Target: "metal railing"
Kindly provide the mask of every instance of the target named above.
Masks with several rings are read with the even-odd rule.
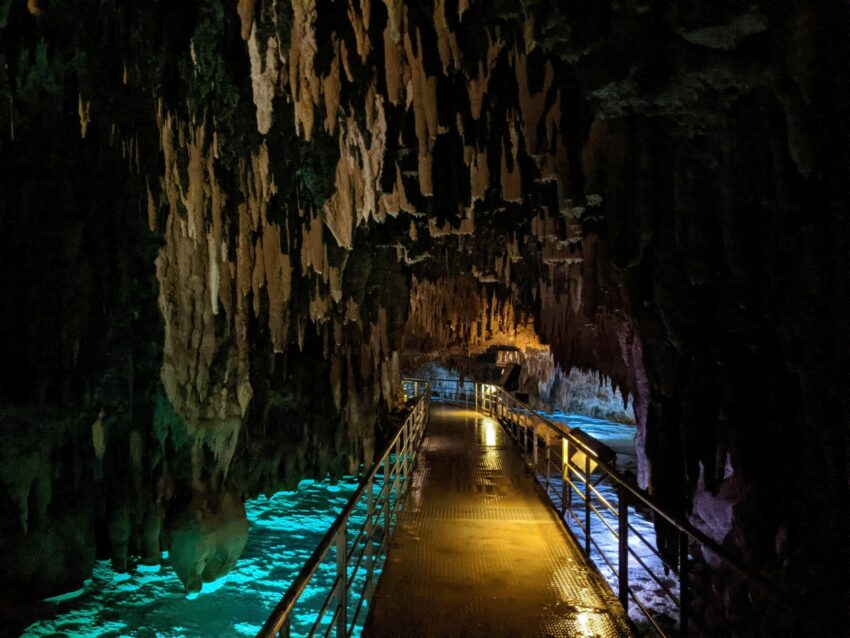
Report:
[[[550,421],[497,385],[465,382],[449,379],[430,379],[432,399],[464,404],[500,421],[520,448],[524,458],[549,499],[585,554],[604,573],[605,569],[613,577],[608,580],[627,613],[631,599],[657,634],[665,637],[672,634],[687,635],[691,621],[689,571],[692,560],[691,543],[707,550],[748,582],[775,599],[781,595],[767,582],[753,573],[712,539],[678,516],[666,512],[644,491],[633,485],[613,468],[603,463],[596,451],[585,441],[573,434],[567,426]],[[644,525],[641,532],[639,522],[648,523],[635,508],[652,512],[656,520],[662,520],[678,537],[678,558],[671,562],[655,545],[651,525]],[[666,604],[653,603],[641,598],[634,585],[637,579],[652,585],[652,593]],[[649,557],[657,558],[666,574],[660,574],[647,563],[656,562]],[[674,609],[673,617],[665,617],[665,609]]]
[[[329,636],[334,633],[339,638],[357,634],[379,577],[416,462],[425,427],[428,421],[431,391],[427,381],[404,379],[403,386],[406,397],[419,397],[404,422],[370,470],[365,474],[358,487],[297,576],[258,634],[262,638],[288,638],[292,635],[305,636]],[[320,603],[299,614],[299,602],[309,587],[320,590]],[[329,579],[316,578],[324,571],[329,567],[333,576]],[[311,591],[311,599],[317,594]]]

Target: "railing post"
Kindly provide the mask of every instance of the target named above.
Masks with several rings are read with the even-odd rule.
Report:
[[[478,383],[474,383],[473,390],[474,390],[475,400],[475,411],[477,412],[479,409],[479,385]]]
[[[528,431],[528,420],[526,417],[523,429],[523,443],[522,456],[527,459],[528,443],[527,439]]]
[[[403,484],[406,485],[409,475],[409,467],[408,458],[411,452],[411,439],[410,434],[411,422],[415,417],[415,415],[406,419],[403,425],[402,432],[402,443],[401,447],[402,451],[402,468]]]
[[[422,428],[423,418],[423,412],[417,405],[417,409],[414,413],[412,422],[411,437],[412,446],[411,451],[411,459],[418,444],[419,438],[419,434]]]
[[[589,557],[591,544],[590,538],[591,530],[591,519],[590,521],[591,506],[590,495],[591,497],[590,482],[590,456],[585,452],[585,521],[585,551],[587,556]]]
[[[619,551],[619,572],[618,577],[619,583],[619,598],[622,605],[628,615],[628,594],[629,585],[628,562],[628,501],[627,490],[620,485],[619,490],[618,519]]]
[[[569,463],[569,442],[567,438],[562,438],[562,486],[562,517],[566,518],[567,511],[571,509],[572,491],[569,485],[570,476],[569,475],[570,470]]]
[[[546,430],[545,438],[544,442],[546,447],[545,451],[546,463],[546,490],[547,496],[549,493],[550,476],[551,464],[551,453],[550,438],[550,434],[548,430]]]
[[[521,416],[518,414],[514,421],[513,426],[513,437],[518,446],[519,443],[521,426]]]
[[[401,445],[400,446],[401,437],[395,439],[394,447],[395,457],[395,461],[393,471],[394,476],[393,481],[393,485],[397,487],[396,498],[397,502],[400,497],[401,499],[403,480],[401,473],[403,470],[403,457]]]
[[[537,441],[536,426],[532,430],[532,439],[533,457],[533,461],[535,469],[535,476],[538,470],[538,445]]]
[[[680,587],[679,632],[681,636],[688,636],[688,629],[689,585],[688,541],[688,537],[685,532],[679,531],[679,573]]]
[[[338,607],[337,634],[337,638],[345,638],[347,631],[347,547],[346,539],[347,533],[347,521],[343,523],[337,537],[337,566],[338,586],[340,589],[338,596]]]
[[[390,454],[388,453],[384,462],[384,481],[385,501],[383,505],[384,515],[384,521],[385,535],[387,539],[387,548],[389,548],[389,543],[391,516],[390,506],[391,500],[391,494],[392,486],[390,480],[391,473],[390,468]]]
[[[366,559],[367,571],[366,580],[367,584],[365,594],[367,601],[371,600],[374,589],[374,566],[375,562],[374,551],[374,543],[373,539],[374,533],[374,513],[375,503],[373,493],[373,482],[370,478],[366,486],[367,502],[367,516],[365,525],[366,529]]]

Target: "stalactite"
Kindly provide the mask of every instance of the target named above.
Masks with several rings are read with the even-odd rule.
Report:
[[[412,97],[418,146],[418,170],[420,190],[423,195],[433,195],[433,190],[431,149],[438,132],[437,119],[437,78],[426,74],[423,61],[424,53],[421,32],[417,27],[416,34],[416,50],[418,54],[414,54],[412,41],[407,33],[404,34],[404,48],[412,75],[408,90],[412,93]]]
[[[314,27],[316,16],[315,0],[292,0],[292,9],[294,14],[289,55],[289,88],[295,104],[295,127],[307,141],[311,141],[314,122],[314,105],[319,104],[320,92],[320,80],[314,71],[314,60],[317,48]]]
[[[482,111],[484,97],[487,92],[491,74],[496,64],[498,58],[504,46],[504,41],[500,38],[498,32],[494,40],[488,32],[488,37],[490,41],[485,60],[478,60],[478,72],[477,77],[470,79],[468,84],[470,107],[472,116],[474,120],[480,119]]]
[[[251,75],[254,103],[257,110],[257,130],[262,134],[268,133],[272,125],[273,117],[272,102],[274,98],[279,80],[279,75],[277,66],[279,57],[278,53],[277,40],[270,36],[264,44],[264,51],[261,50],[256,24],[251,31],[248,40],[248,49],[251,68]]]
[[[724,458],[732,450],[734,476],[756,476],[761,458],[733,440],[731,422],[763,435],[762,422],[795,424],[808,440],[822,440],[809,421],[790,416],[813,399],[829,406],[823,370],[801,355],[785,366],[776,353],[811,352],[812,362],[837,349],[821,336],[811,350],[800,334],[830,335],[837,303],[804,311],[771,289],[772,282],[793,279],[785,292],[820,290],[842,237],[829,194],[837,188],[811,132],[824,129],[840,139],[840,118],[823,116],[818,103],[838,104],[827,71],[812,62],[820,21],[794,4],[740,15],[732,5],[708,13],[622,6],[608,16],[531,2],[508,8],[480,2],[437,0],[424,8],[400,1],[239,0],[228,5],[158,6],[156,20],[131,20],[119,6],[77,12],[84,27],[64,30],[67,12],[32,0],[9,13],[0,83],[12,145],[0,149],[6,174],[0,205],[6,236],[18,238],[0,251],[5,272],[20,272],[27,285],[3,289],[27,347],[3,351],[33,377],[27,401],[50,406],[83,470],[75,469],[89,536],[105,537],[117,569],[126,569],[135,542],[150,565],[174,536],[186,585],[198,585],[200,563],[221,543],[227,556],[238,551],[243,514],[234,503],[247,496],[358,467],[373,456],[376,428],[397,405],[401,364],[410,355],[457,357],[493,348],[521,348],[528,386],[556,370],[603,371],[603,387],[633,402],[641,464],[637,480],[683,516],[691,498],[694,520],[772,576],[804,550],[798,507],[775,512],[750,537],[741,524],[776,497],[773,485],[753,477],[753,491],[730,493]],[[22,477],[5,485],[13,530],[66,530],[45,503],[55,504],[68,472],[50,459],[72,453],[56,447],[23,458],[38,470],[3,462]],[[758,236],[762,224],[825,257],[811,262]],[[756,387],[765,419],[742,399],[740,388],[765,371],[786,370]],[[806,477],[832,498],[842,494],[821,476],[841,477],[836,461]],[[832,221],[827,236],[794,211],[814,207]],[[267,467],[246,469],[250,445],[274,449]],[[676,42],[676,54],[658,65],[657,49],[636,47],[648,37],[657,43]],[[94,558],[75,548],[81,567],[59,567],[81,581]],[[734,581],[715,596],[748,608]],[[55,220],[43,192],[62,194],[61,222]],[[34,303],[55,304],[57,320],[26,309]],[[12,569],[33,583],[31,553]],[[50,420],[39,413],[19,425],[23,434]],[[17,175],[40,175],[37,188],[16,183]],[[214,527],[232,525],[233,539],[215,539]],[[148,294],[149,305],[135,312],[126,301]],[[661,545],[671,561],[674,539],[660,532]],[[194,522],[174,516],[190,500]],[[780,539],[775,558],[756,552]],[[835,523],[824,509],[813,530]],[[822,447],[841,447],[841,436],[831,434]],[[59,282],[60,296],[36,278]],[[46,590],[66,584],[51,573]],[[88,246],[116,246],[94,257]],[[810,421],[832,422],[829,408]],[[735,222],[745,209],[753,228]],[[829,595],[810,579],[806,590]],[[792,444],[770,438],[782,453]],[[30,244],[34,235],[56,245]]]

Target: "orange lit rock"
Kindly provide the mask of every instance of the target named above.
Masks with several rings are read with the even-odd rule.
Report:
[[[243,40],[247,40],[251,34],[253,25],[253,16],[255,0],[237,0],[237,11],[239,15],[241,23],[241,35]]]

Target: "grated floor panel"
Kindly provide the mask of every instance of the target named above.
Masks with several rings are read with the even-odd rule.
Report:
[[[375,638],[456,637],[553,637],[602,638],[631,635],[620,604],[599,575],[582,557],[579,549],[546,504],[508,436],[496,422],[475,412],[434,406],[416,472],[366,624],[365,635]]]

